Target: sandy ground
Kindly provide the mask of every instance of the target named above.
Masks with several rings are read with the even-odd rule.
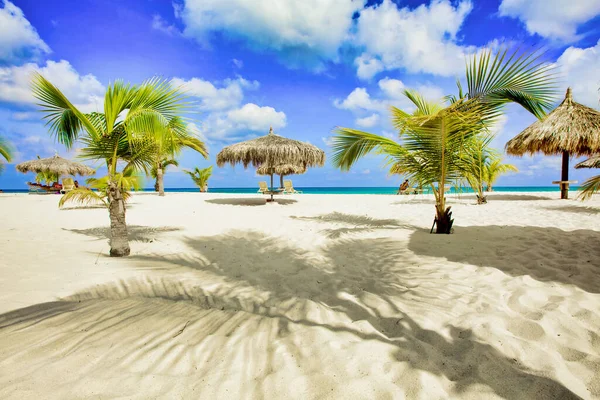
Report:
[[[425,196],[305,195],[286,196],[279,204],[265,204],[260,196],[187,193],[168,193],[163,199],[153,194],[135,194],[127,212],[133,255],[123,259],[108,258],[108,212],[99,208],[58,210],[58,196],[0,195],[0,399],[71,399],[75,398],[332,399],[541,399],[600,398],[600,196],[586,203],[556,200],[558,193],[492,194],[488,205],[476,206],[472,197],[451,198],[456,221],[453,235],[429,235],[434,212],[432,199]]]

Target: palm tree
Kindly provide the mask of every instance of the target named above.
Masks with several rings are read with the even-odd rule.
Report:
[[[402,173],[420,182],[433,185],[435,198],[437,233],[449,233],[452,225],[450,208],[446,207],[445,184],[450,181],[464,179],[468,171],[465,160],[476,144],[477,135],[487,131],[502,113],[505,105],[513,101],[540,118],[554,101],[556,82],[550,65],[539,61],[539,55],[535,53],[529,55],[513,53],[507,56],[507,51],[498,52],[493,58],[491,51],[485,51],[468,62],[466,76],[468,92],[464,93],[458,81],[458,96],[447,96],[450,105],[445,108],[438,104],[430,103],[414,92],[406,91],[406,95],[417,109],[411,115],[392,106],[392,119],[399,132],[402,143],[378,135],[347,128],[338,128],[333,140],[333,162],[336,167],[346,171],[360,158],[372,152],[385,155],[392,173]]]
[[[476,194],[477,200],[477,204],[482,204],[487,203],[487,198],[484,193],[484,187],[487,176],[487,169],[492,159],[496,159],[501,155],[494,149],[489,147],[492,137],[491,135],[483,135],[475,140],[470,152],[466,153],[464,156],[467,169],[464,178],[468,183]]]
[[[177,165],[175,158],[185,148],[189,148],[199,153],[206,159],[208,154],[205,144],[198,138],[189,131],[188,126],[180,117],[177,116],[169,120],[165,126],[160,126],[156,127],[155,132],[156,149],[154,154],[155,158],[152,169],[151,174],[156,180],[155,186],[155,190],[159,192],[159,196],[165,196],[163,180],[165,168],[169,165]]]
[[[498,159],[493,159],[486,167],[486,175],[485,179],[486,187],[486,191],[490,192],[493,191],[493,185],[500,175],[510,172],[518,172],[518,168],[514,165],[510,164],[506,164],[501,161],[503,161],[501,157],[496,158]]]
[[[193,171],[185,170],[183,171],[190,176],[201,192],[207,192],[207,184],[208,180],[212,174],[212,166],[202,169],[200,169],[197,166]]]
[[[580,188],[580,193],[578,197],[582,200],[586,200],[592,197],[593,194],[597,193],[600,189],[600,175],[598,175],[590,178],[583,182]]]
[[[179,89],[173,87],[166,81],[154,78],[139,85],[132,85],[117,81],[108,86],[105,96],[104,112],[84,114],[68,100],[62,92],[40,74],[35,74],[32,83],[33,94],[40,102],[52,134],[69,149],[78,139],[84,146],[81,151],[81,158],[93,160],[102,160],[106,163],[108,174],[103,178],[105,186],[105,201],[109,210],[110,222],[110,256],[125,256],[130,253],[125,216],[124,192],[126,177],[136,171],[148,172],[152,166],[155,145],[154,132],[156,126],[164,126],[184,109],[186,105],[184,96]],[[93,198],[94,192],[82,188],[66,199],[74,199]],[[123,161],[127,163],[124,169],[119,170]]]
[[[0,138],[0,155],[6,162],[10,162],[12,158],[12,149],[10,145],[6,140],[1,137]],[[0,159],[0,173],[3,171],[4,165],[2,161]]]
[[[171,165],[176,166],[180,166],[177,160],[165,157],[161,160],[159,160],[157,164],[153,166],[150,173],[151,177],[155,179],[155,183],[154,186],[155,192],[159,192],[159,187],[161,186],[159,183],[159,170],[161,170],[161,177],[163,177],[166,172],[167,167]],[[164,184],[162,186],[164,192]]]

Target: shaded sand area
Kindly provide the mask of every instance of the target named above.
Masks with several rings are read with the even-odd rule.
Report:
[[[0,297],[0,399],[64,399],[68,398],[343,399],[545,399],[600,398],[600,196],[589,202],[555,200],[558,194],[492,194],[488,205],[476,206],[472,197],[451,198],[456,219],[454,235],[429,235],[434,210],[431,197],[343,195],[295,195],[278,204],[265,204],[259,196],[183,193],[169,193],[163,199],[151,194],[135,194],[127,214],[132,243],[132,257],[111,260],[108,256],[106,209],[57,209],[58,196],[0,195],[1,222]]]

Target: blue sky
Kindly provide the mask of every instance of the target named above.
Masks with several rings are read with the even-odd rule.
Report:
[[[566,8],[564,0],[365,1],[361,0],[185,0],[85,0],[75,1],[0,0],[0,134],[10,140],[16,148],[15,162],[58,153],[72,158],[77,154],[54,142],[45,128],[28,88],[29,76],[36,69],[49,78],[85,111],[99,110],[106,84],[119,78],[136,83],[158,74],[186,87],[198,105],[190,126],[206,139],[211,155],[208,161],[189,151],[183,154],[180,168],[214,165],[214,157],[224,145],[267,133],[270,125],[281,135],[306,141],[325,149],[335,126],[353,127],[384,135],[394,136],[386,109],[392,104],[405,109],[408,105],[400,92],[405,88],[417,89],[433,100],[455,92],[455,79],[464,77],[464,58],[483,48],[505,45],[526,49],[547,48],[546,58],[561,72],[561,91],[571,85],[576,101],[598,109],[600,79],[600,0],[572,0]],[[330,165],[293,178],[296,186],[397,186],[401,178],[387,175],[381,158],[374,156],[362,160],[348,173],[339,172]],[[559,178],[560,160],[556,157],[507,158],[522,172],[500,178],[499,185],[546,185]],[[534,121],[534,117],[516,107],[510,107],[496,128],[495,146],[501,150],[506,142]],[[252,187],[259,180],[252,169],[216,168],[211,187]],[[17,173],[10,164],[0,177],[1,188],[24,188],[29,176]],[[177,168],[168,171],[165,180],[166,187],[191,187],[191,180]],[[571,169],[571,178],[582,180],[595,172]]]

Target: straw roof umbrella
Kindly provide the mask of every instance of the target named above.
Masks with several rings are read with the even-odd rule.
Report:
[[[306,167],[290,164],[282,164],[271,167],[270,165],[263,165],[257,169],[257,174],[262,175],[269,175],[276,174],[280,175],[280,187],[283,187],[283,177],[287,175],[298,174],[302,174],[306,172]]]
[[[95,170],[83,164],[63,158],[56,154],[52,157],[46,158],[40,158],[15,165],[17,170],[24,173],[31,172],[39,173],[46,172],[57,174],[59,178],[62,175],[82,175],[80,176],[93,175]]]
[[[577,164],[575,166],[576,169],[587,168],[600,168],[600,156],[599,155],[588,158],[588,159]]]
[[[506,150],[508,154],[521,156],[526,153],[533,154],[537,152],[541,152],[546,155],[562,154],[562,172],[560,184],[561,188],[561,198],[568,199],[568,190],[569,184],[568,175],[569,157],[591,155],[600,152],[600,112],[573,101],[571,88],[568,88],[563,102],[554,110],[541,120],[537,121],[507,143]]]
[[[221,167],[228,163],[232,165],[239,163],[243,164],[244,168],[251,164],[256,167],[264,165],[270,165],[275,166],[288,164],[306,167],[317,166],[323,166],[325,161],[325,152],[315,146],[308,143],[295,140],[276,135],[271,127],[269,133],[264,136],[228,146],[224,148],[218,153],[216,161],[218,166]],[[271,177],[271,188],[273,188],[273,172],[269,174]]]

